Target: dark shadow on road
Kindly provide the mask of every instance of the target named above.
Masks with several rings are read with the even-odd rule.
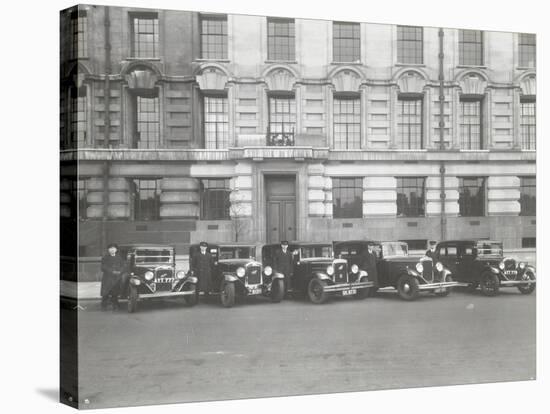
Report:
[[[59,389],[55,388],[50,388],[52,389],[37,389],[36,392],[49,400],[54,402],[58,402],[59,400]]]

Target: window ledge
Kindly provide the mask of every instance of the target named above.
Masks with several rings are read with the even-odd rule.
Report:
[[[395,66],[404,67],[425,67],[427,66],[423,63],[420,64],[416,63],[396,63]]]
[[[467,65],[461,64],[463,65],[458,65],[455,67],[459,68],[463,68],[480,69],[487,69],[487,66],[485,65]]]
[[[206,58],[197,58],[193,60],[196,62],[217,62],[224,63],[228,63],[231,61],[228,59],[224,59]]]
[[[160,61],[163,59],[156,57],[128,57],[124,60],[131,61]]]
[[[295,64],[299,63],[295,60],[266,60],[265,63],[268,64],[278,63],[287,64]]]
[[[351,62],[339,61],[333,61],[329,63],[332,65],[347,65],[358,66],[362,66],[363,64],[362,62],[350,61]]]
[[[533,67],[529,67],[527,66],[523,67],[519,66],[515,69],[518,70],[524,71],[527,70],[534,70],[537,68]]]

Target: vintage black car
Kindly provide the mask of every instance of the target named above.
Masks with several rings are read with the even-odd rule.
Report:
[[[454,278],[463,283],[467,283],[472,290],[479,286],[483,294],[489,296],[497,295],[500,287],[517,287],[522,294],[530,294],[535,290],[536,282],[536,272],[534,267],[525,262],[519,262],[510,257],[504,257],[502,243],[498,241],[474,239],[464,240],[443,241],[437,244],[435,251],[435,257],[452,270]]]
[[[452,279],[451,272],[440,262],[433,263],[432,259],[426,256],[409,256],[407,243],[396,241],[353,240],[334,243],[335,256],[347,260],[350,266],[359,263],[360,256],[371,244],[376,257],[376,265],[378,276],[378,283],[375,290],[382,289],[389,291],[396,290],[402,299],[411,300],[418,298],[420,292],[432,292],[439,296],[447,296],[453,287],[460,285]]]
[[[349,266],[346,260],[340,259],[334,259],[331,245],[326,243],[311,243],[291,242],[288,247],[293,254],[293,273],[290,283],[290,292],[296,296],[308,296],[311,302],[318,304],[324,303],[332,293],[342,296],[354,296],[361,299],[366,298],[368,294],[368,289],[374,286],[373,282],[369,280],[366,272],[355,265]],[[280,249],[280,244],[269,244],[262,247],[262,261],[264,265],[273,266],[275,253]]]
[[[186,274],[184,270],[176,271],[175,248],[168,245],[144,244],[119,245],[120,254],[127,259],[127,270],[122,279],[121,299],[127,299],[129,313],[137,311],[138,301],[153,298],[181,297],[185,305],[192,306],[196,304],[196,278]]]
[[[284,292],[283,275],[275,273],[270,266],[264,266],[256,260],[256,246],[248,244],[208,244],[208,252],[213,256],[213,277],[210,291],[202,292],[208,296],[220,296],[221,304],[225,307],[232,307],[237,297],[260,296],[269,297],[272,302],[278,303],[284,298]],[[195,244],[190,246],[189,253],[191,258],[199,250],[199,246]]]

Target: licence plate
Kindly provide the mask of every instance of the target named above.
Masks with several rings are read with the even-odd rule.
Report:
[[[253,295],[257,295],[262,293],[262,289],[260,288],[256,288],[254,289],[250,289],[249,294]]]
[[[350,290],[346,290],[342,291],[342,295],[345,296],[355,295],[357,293],[356,289],[348,289]]]

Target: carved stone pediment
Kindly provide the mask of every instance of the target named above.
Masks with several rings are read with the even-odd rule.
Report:
[[[361,80],[359,76],[354,71],[348,70],[341,70],[333,77],[332,82],[334,86],[336,92],[355,92],[359,91]]]
[[[532,96],[536,95],[536,79],[535,75],[531,75],[522,79],[520,83],[521,90],[523,95],[527,95]]]
[[[487,86],[487,82],[480,75],[476,74],[471,74],[466,74],[460,81],[459,84],[462,90],[462,94],[469,95],[484,95]]]
[[[401,93],[411,93],[418,94],[422,93],[426,83],[425,79],[421,75],[414,71],[408,71],[401,75],[397,82]]]
[[[126,80],[130,89],[155,89],[158,78],[156,74],[150,70],[146,69],[135,69],[126,75]]]
[[[197,81],[201,90],[221,90],[225,89],[228,79],[227,75],[221,70],[213,67],[209,67],[202,70],[200,74],[195,77]]]
[[[287,70],[282,68],[271,70],[266,77],[266,82],[269,90],[276,91],[291,91],[296,80],[294,76],[291,72]]]

